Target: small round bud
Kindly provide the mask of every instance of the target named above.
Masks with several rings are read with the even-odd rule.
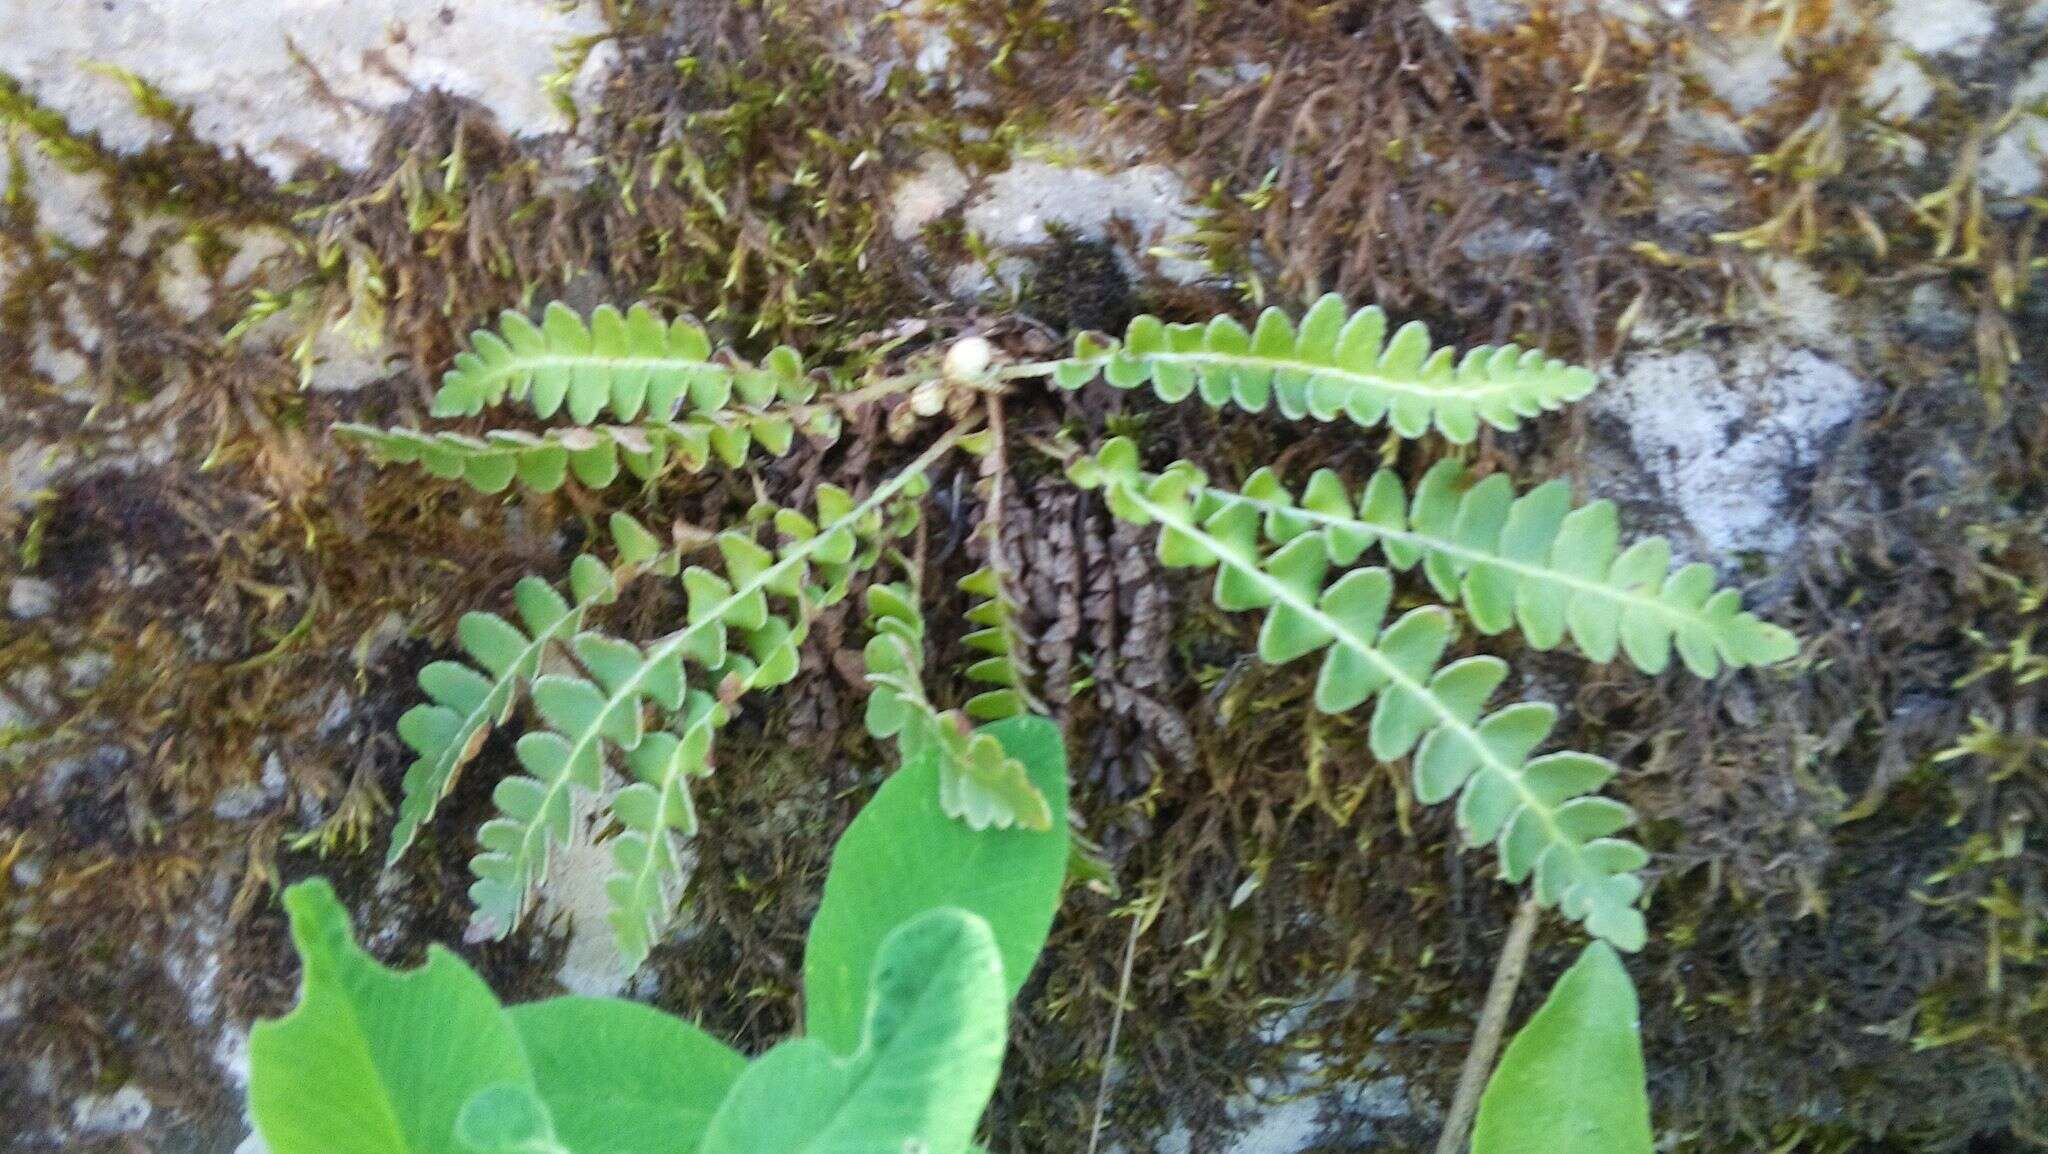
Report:
[[[978,337],[969,337],[956,341],[949,349],[944,360],[944,373],[947,378],[958,381],[977,378],[986,373],[992,361],[994,351],[988,340]]]
[[[943,410],[946,398],[944,390],[938,382],[926,381],[911,392],[909,399],[909,408],[920,417],[935,416]]]

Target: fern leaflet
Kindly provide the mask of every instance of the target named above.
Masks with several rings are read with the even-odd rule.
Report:
[[[478,836],[485,850],[471,862],[475,925],[485,934],[501,937],[515,926],[551,852],[570,838],[573,789],[600,789],[608,747],[629,755],[642,743],[642,702],[671,714],[682,708],[687,684],[685,658],[709,671],[721,698],[785,682],[797,674],[799,647],[814,609],[843,596],[853,567],[873,562],[879,548],[860,553],[860,539],[890,532],[883,507],[899,495],[920,493],[925,469],[958,442],[954,431],[859,502],[832,486],[819,487],[817,520],[777,515],[774,521],[785,537],[778,553],[765,548],[741,531],[727,531],[716,538],[725,573],[694,565],[681,573],[688,602],[685,627],[644,647],[596,634],[580,634],[573,647],[584,673],[543,676],[531,694],[546,729],[524,735],[516,749],[526,774],[501,780],[493,796],[502,816],[487,822]],[[770,594],[798,602],[794,620],[770,612]],[[653,918],[647,910],[614,908],[613,919]]]
[[[1574,509],[1568,483],[1556,479],[1518,496],[1504,474],[1477,479],[1463,465],[1445,459],[1428,470],[1410,498],[1399,476],[1389,469],[1375,473],[1356,500],[1332,470],[1318,470],[1299,494],[1290,491],[1269,467],[1254,472],[1236,492],[1208,488],[1193,465],[1178,461],[1167,472],[1187,471],[1190,488],[1206,506],[1241,504],[1257,512],[1268,541],[1281,546],[1307,534],[1320,538],[1332,565],[1347,566],[1375,546],[1394,568],[1407,571],[1418,563],[1440,597],[1464,604],[1477,630],[1490,636],[1518,626],[1533,648],[1554,649],[1568,634],[1590,659],[1604,663],[1623,653],[1644,673],[1662,672],[1675,649],[1690,671],[1705,678],[1722,669],[1773,664],[1797,654],[1793,634],[1742,610],[1738,591],[1717,588],[1713,568],[1700,562],[1672,570],[1669,542],[1653,536],[1622,550],[1615,506],[1604,499]]]
[[[1422,607],[1384,625],[1393,594],[1392,576],[1383,567],[1350,570],[1331,583],[1328,551],[1319,536],[1300,536],[1268,552],[1257,509],[1197,492],[1192,469],[1151,476],[1140,471],[1135,445],[1119,437],[1073,474],[1078,485],[1103,488],[1112,514],[1133,523],[1160,526],[1159,557],[1170,567],[1216,567],[1215,602],[1225,610],[1268,610],[1257,642],[1261,659],[1277,664],[1324,652],[1313,700],[1323,713],[1345,712],[1376,698],[1367,744],[1376,758],[1389,762],[1413,753],[1417,797],[1430,804],[1458,797],[1457,820],[1470,844],[1496,844],[1504,877],[1516,882],[1533,877],[1536,896],[1623,950],[1639,950],[1647,934],[1636,904],[1647,854],[1638,845],[1612,836],[1634,820],[1627,805],[1591,794],[1615,773],[1607,760],[1573,750],[1530,758],[1555,725],[1556,708],[1542,703],[1516,703],[1482,716],[1486,702],[1505,677],[1506,663],[1486,655],[1438,666],[1455,630],[1446,609]]]
[[[961,640],[968,649],[988,655],[969,664],[964,675],[970,680],[994,687],[970,697],[963,707],[967,716],[978,721],[994,721],[1031,711],[1042,712],[1042,707],[1032,698],[1028,686],[1030,671],[1025,654],[1026,644],[1014,621],[1015,606],[1004,589],[999,570],[986,566],[963,577],[956,587],[978,599],[965,615],[968,623],[978,626]]]
[[[610,531],[621,556],[618,570],[609,569],[593,555],[581,555],[572,563],[569,584],[572,600],[565,600],[550,584],[536,577],[523,578],[514,589],[514,605],[523,629],[492,613],[468,612],[458,623],[457,639],[476,667],[453,661],[434,662],[423,668],[417,678],[429,700],[408,710],[398,721],[398,735],[418,755],[406,771],[397,821],[386,864],[396,864],[452,787],[459,769],[477,754],[490,730],[508,719],[524,686],[533,679],[548,648],[581,631],[588,610],[615,597],[620,580],[642,572],[674,573],[675,560],[646,529],[625,514],[613,514]]]
[[[664,729],[650,732],[622,759],[634,780],[611,799],[611,811],[622,828],[611,844],[614,870],[605,883],[611,909],[608,917],[627,969],[636,968],[646,956],[669,911],[679,900],[683,866],[675,838],[695,835],[698,821],[688,781],[711,774],[711,747],[715,729],[724,722],[727,710],[708,693],[689,691],[676,732]]]
[[[900,585],[876,584],[868,589],[869,624],[874,633],[864,652],[871,689],[866,710],[866,726],[875,737],[895,737],[904,765],[928,756],[938,758],[941,808],[950,816],[961,819],[974,829],[1023,827],[1037,831],[1051,828],[1050,806],[1020,761],[1007,755],[996,738],[980,732],[958,711],[941,712],[927,698],[922,683],[925,626],[914,591]]]
[[[608,407],[617,421],[632,421],[647,413],[659,420],[673,415],[685,400],[697,410],[719,410],[736,394],[746,405],[763,406],[778,397],[796,404],[809,399],[816,387],[803,374],[800,356],[785,346],[776,348],[759,368],[711,360],[711,340],[702,328],[684,317],[665,323],[644,303],[624,313],[609,305],[598,308],[587,322],[557,301],[547,307],[538,326],[515,311],[502,314],[497,332],[481,328],[471,335],[471,349],[457,355],[430,409],[436,417],[471,416],[508,400],[525,401],[544,419],[564,410],[575,424],[590,424]]]
[[[1172,404],[1197,393],[1212,407],[1232,404],[1257,413],[1271,406],[1290,419],[1334,420],[1341,414],[1367,428],[1385,421],[1404,437],[1420,437],[1433,425],[1448,439],[1460,444],[1474,439],[1481,422],[1510,431],[1524,419],[1584,397],[1597,383],[1589,371],[1514,345],[1474,347],[1461,357],[1449,347],[1433,347],[1426,326],[1415,321],[1387,335],[1387,317],[1376,305],[1350,313],[1341,297],[1329,293],[1314,303],[1298,325],[1277,307],[1264,310],[1251,330],[1226,315],[1202,325],[1168,324],[1149,314],[1133,319],[1121,342],[1087,333],[1077,340],[1074,356],[1055,367],[1052,378],[1059,387],[1076,389],[1099,376],[1125,390],[1149,383],[1159,398]]]
[[[552,492],[572,476],[590,489],[607,487],[625,472],[641,480],[651,480],[669,460],[680,461],[688,472],[699,472],[715,459],[729,467],[742,466],[756,444],[776,457],[790,450],[798,425],[789,413],[769,411],[728,410],[629,425],[594,425],[548,429],[536,434],[520,430],[491,430],[479,436],[459,432],[377,427],[351,423],[336,426],[337,433],[365,444],[379,463],[417,463],[432,476],[463,481],[484,494],[501,492],[515,482],[535,492]],[[809,432],[830,414],[800,413]]]

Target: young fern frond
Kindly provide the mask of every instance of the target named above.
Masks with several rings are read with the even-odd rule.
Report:
[[[417,463],[433,476],[462,480],[482,492],[496,493],[515,483],[542,493],[558,488],[571,476],[586,486],[602,489],[625,472],[646,481],[674,459],[694,473],[715,459],[737,469],[757,445],[776,457],[788,452],[798,431],[828,440],[837,436],[841,418],[834,402],[816,400],[818,386],[793,350],[779,346],[756,368],[730,357],[708,362],[709,338],[690,321],[662,322],[643,304],[623,314],[608,306],[594,312],[589,325],[560,303],[549,306],[539,327],[509,311],[500,321],[500,334],[480,329],[447,374],[431,408],[434,416],[468,416],[509,399],[528,400],[544,419],[564,411],[573,425],[541,431],[489,430],[482,435],[341,423],[336,431],[367,446],[379,463]],[[616,423],[596,423],[608,411]]]
[[[640,573],[674,574],[678,562],[647,530],[625,514],[613,514],[609,527],[621,560],[615,570],[589,554],[579,555],[570,568],[568,600],[543,579],[528,576],[514,590],[515,610],[523,629],[493,613],[470,612],[458,622],[457,640],[475,666],[456,661],[437,661],[423,668],[417,678],[429,700],[408,710],[398,721],[398,735],[417,755],[404,776],[402,797],[386,865],[397,863],[450,789],[460,768],[475,756],[492,728],[506,721],[549,650],[581,632],[588,610],[613,599],[621,582]]]
[[[515,482],[535,492],[553,492],[571,476],[590,489],[612,485],[623,471],[642,481],[652,479],[669,461],[679,461],[688,472],[700,472],[714,459],[731,468],[743,465],[756,445],[779,458],[792,446],[799,421],[783,411],[726,410],[629,425],[593,425],[550,429],[537,433],[520,430],[490,430],[479,436],[451,431],[433,431],[348,424],[336,426],[339,435],[364,443],[378,463],[417,463],[432,476],[463,481],[480,492],[497,494]],[[821,414],[798,412],[806,431],[813,431]]]
[[[586,631],[571,645],[582,671],[542,676],[533,685],[532,699],[546,728],[523,736],[515,749],[526,773],[502,780],[492,796],[500,812],[478,834],[485,851],[472,860],[474,922],[486,934],[501,937],[515,926],[554,849],[570,839],[574,790],[599,791],[610,751],[629,758],[644,744],[643,711],[650,704],[662,716],[683,710],[689,684],[685,661],[703,668],[720,701],[790,680],[798,672],[798,650],[815,611],[844,597],[852,572],[873,564],[880,554],[878,539],[901,529],[903,521],[886,516],[891,501],[923,492],[924,470],[958,443],[958,432],[946,434],[920,457],[859,501],[830,485],[818,488],[816,519],[785,509],[772,516],[781,541],[772,551],[741,531],[727,531],[716,537],[724,573],[693,565],[681,573],[688,603],[684,628],[644,646]],[[664,912],[614,906],[614,924],[651,919]],[[794,603],[787,615],[771,610],[770,596]],[[617,887],[612,898],[645,891]]]
[[[1140,471],[1135,444],[1119,437],[1072,472],[1077,485],[1102,488],[1113,515],[1135,524],[1159,526],[1159,558],[1170,567],[1216,567],[1215,601],[1225,610],[1268,610],[1257,642],[1261,659],[1276,664],[1323,652],[1313,701],[1322,713],[1344,712],[1376,699],[1367,742],[1374,757],[1389,762],[1413,753],[1417,796],[1427,804],[1458,798],[1457,819],[1469,843],[1497,845],[1503,876],[1514,883],[1532,877],[1536,897],[1623,950],[1640,949],[1647,933],[1637,906],[1646,852],[1634,843],[1611,836],[1634,821],[1627,805],[1592,794],[1616,772],[1607,760],[1573,750],[1531,758],[1553,728],[1558,712],[1546,703],[1515,703],[1485,714],[1485,705],[1508,671],[1500,659],[1481,655],[1438,666],[1455,632],[1449,611],[1434,606],[1416,609],[1385,625],[1393,593],[1392,576],[1383,568],[1354,569],[1332,581],[1328,547],[1317,535],[1303,535],[1270,549],[1256,508],[1198,487],[1193,469],[1151,475]]]
[[[1387,317],[1376,305],[1351,312],[1340,297],[1329,293],[1315,302],[1297,325],[1279,308],[1266,308],[1251,330],[1226,315],[1202,325],[1169,324],[1146,314],[1133,319],[1121,341],[1083,333],[1072,357],[1053,370],[1055,384],[1072,390],[1102,375],[1114,387],[1129,389],[1150,383],[1157,397],[1172,404],[1196,393],[1213,408],[1231,404],[1256,413],[1272,406],[1289,419],[1335,420],[1340,414],[1367,428],[1385,421],[1404,437],[1419,437],[1433,426],[1454,443],[1471,442],[1481,423],[1512,431],[1525,419],[1581,398],[1595,387],[1592,372],[1517,346],[1478,346],[1459,356],[1451,347],[1433,348],[1425,325],[1411,321],[1388,335]]]
[[[726,708],[707,692],[690,690],[672,729],[652,730],[622,759],[633,780],[611,799],[611,810],[622,830],[612,841],[613,871],[605,883],[611,911],[608,916],[622,957],[628,967],[637,967],[679,900],[684,871],[676,839],[695,836],[698,822],[688,782],[711,774],[711,748],[715,730],[728,718]]]
[[[871,687],[866,709],[866,727],[876,738],[896,738],[902,763],[908,765],[926,757],[937,758],[941,809],[975,829],[1020,827],[1033,830],[1051,829],[1052,809],[1020,761],[1006,754],[997,739],[976,729],[960,711],[941,711],[928,699],[922,684],[925,627],[915,590],[901,585],[878,584],[870,586],[866,597],[872,636],[863,653]],[[1021,708],[1002,715],[1014,716]]]
[[[965,647],[988,655],[969,664],[964,675],[970,680],[995,687],[970,697],[963,707],[968,716],[978,721],[999,720],[1029,711],[1044,712],[1029,691],[1030,669],[1025,655],[1026,643],[1015,622],[1015,606],[1003,588],[999,571],[986,565],[962,578],[956,587],[978,599],[965,615],[967,622],[978,627],[963,638]]]
[[[1717,586],[1713,567],[1697,562],[1672,571],[1670,544],[1657,536],[1621,549],[1615,505],[1605,499],[1574,508],[1568,483],[1555,479],[1518,496],[1503,473],[1478,479],[1459,462],[1444,460],[1429,469],[1410,497],[1400,477],[1389,469],[1375,473],[1356,500],[1334,471],[1319,469],[1297,495],[1268,467],[1254,472],[1236,492],[1207,489],[1196,474],[1196,494],[1256,510],[1267,539],[1277,547],[1311,534],[1322,540],[1331,565],[1348,566],[1373,547],[1398,571],[1420,565],[1431,584],[1445,600],[1462,603],[1477,630],[1491,636],[1517,626],[1534,649],[1552,650],[1568,635],[1588,658],[1604,663],[1623,653],[1638,669],[1653,674],[1665,669],[1675,648],[1688,670],[1710,678],[1722,669],[1774,664],[1797,654],[1797,641],[1790,632],[1742,610],[1739,592]],[[1180,461],[1166,471],[1194,471],[1194,466]]]
[[[657,420],[672,416],[686,399],[694,410],[720,410],[737,394],[744,405],[765,406],[777,397],[795,404],[809,399],[812,386],[804,376],[800,355],[785,346],[775,349],[759,368],[711,360],[711,339],[701,327],[684,317],[665,323],[644,303],[623,313],[608,304],[594,311],[588,323],[562,303],[549,304],[538,326],[515,311],[501,314],[498,330],[480,329],[472,334],[470,350],[457,355],[430,409],[435,417],[474,416],[486,407],[525,400],[542,419],[564,410],[575,424],[590,424],[608,408],[616,421],[631,422],[646,414]]]

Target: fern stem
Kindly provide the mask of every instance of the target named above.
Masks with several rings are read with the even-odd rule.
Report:
[[[1487,1080],[1500,1050],[1514,996],[1525,972],[1541,905],[1531,896],[1520,903],[1498,957],[1470,1048],[1466,1054],[1447,1119],[1435,1149],[1435,1154],[1458,1154],[1463,1148]]]
[[[1424,704],[1437,719],[1437,725],[1459,735],[1476,755],[1517,793],[1524,806],[1536,812],[1552,844],[1565,847],[1575,860],[1583,861],[1580,841],[1557,824],[1552,806],[1528,788],[1517,767],[1502,760],[1482,738],[1476,727],[1464,721],[1421,681],[1407,674],[1339,620],[1254,564],[1244,564],[1229,545],[1209,533],[1191,517],[1151,500],[1139,486],[1124,486],[1124,497],[1164,526],[1170,526],[1219,558],[1219,564],[1230,565],[1273,597],[1372,664],[1390,685],[1399,687]]]

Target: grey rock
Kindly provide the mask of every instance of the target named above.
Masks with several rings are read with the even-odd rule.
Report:
[[[56,609],[60,593],[55,585],[46,580],[28,577],[17,577],[10,583],[7,601],[9,613],[14,617],[25,620],[34,620],[48,615]]]

